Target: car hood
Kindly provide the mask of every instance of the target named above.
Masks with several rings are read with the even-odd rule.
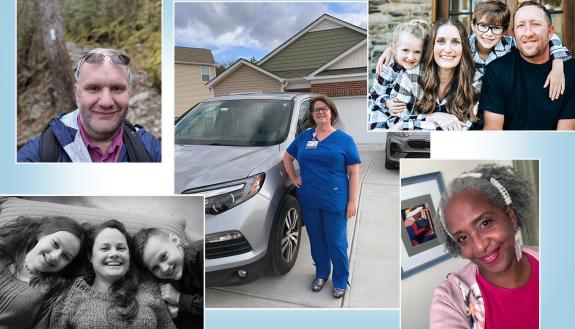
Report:
[[[279,145],[274,145],[266,147],[248,147],[226,146],[200,145],[175,145],[174,153],[175,159],[175,177],[174,184],[176,193],[180,193],[188,189],[211,185],[230,181],[247,177],[258,165],[272,157],[277,156],[279,149]]]

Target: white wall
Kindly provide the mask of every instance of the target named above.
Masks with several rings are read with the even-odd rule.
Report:
[[[408,329],[424,329],[429,327],[429,309],[434,290],[441,283],[448,273],[455,272],[469,262],[461,257],[457,258],[451,258],[447,260],[402,280],[401,285],[401,327]],[[404,178],[439,171],[442,173],[446,188],[451,181],[466,171],[470,171],[478,165],[485,163],[496,163],[502,165],[513,165],[511,160],[484,161],[472,160],[440,160],[418,159],[401,159],[400,170],[400,177]]]

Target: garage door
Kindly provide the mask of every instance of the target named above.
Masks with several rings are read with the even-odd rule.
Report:
[[[367,132],[367,96],[355,96],[351,97],[336,97],[332,98],[335,102],[341,119],[345,126],[345,131],[353,137],[356,143],[376,143],[380,144],[385,142],[385,133],[379,132]]]

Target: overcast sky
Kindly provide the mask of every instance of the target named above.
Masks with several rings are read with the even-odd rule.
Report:
[[[228,64],[241,57],[249,60],[253,57],[259,60],[323,14],[328,14],[363,28],[367,28],[367,3],[349,2],[329,3],[313,2],[263,3],[259,2],[247,3],[211,3],[175,2],[175,19],[174,36],[176,46],[185,46],[211,49],[217,64]]]

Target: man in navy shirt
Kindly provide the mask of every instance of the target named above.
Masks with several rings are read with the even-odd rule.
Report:
[[[514,18],[514,33],[518,49],[494,61],[487,67],[480,98],[479,109],[484,115],[484,129],[489,130],[575,130],[575,64],[572,59],[564,62],[565,91],[557,100],[551,100],[548,96],[548,92],[544,86],[552,64],[550,59],[549,40],[554,32],[550,15],[546,8],[539,4],[531,1],[527,1],[520,4]]]

